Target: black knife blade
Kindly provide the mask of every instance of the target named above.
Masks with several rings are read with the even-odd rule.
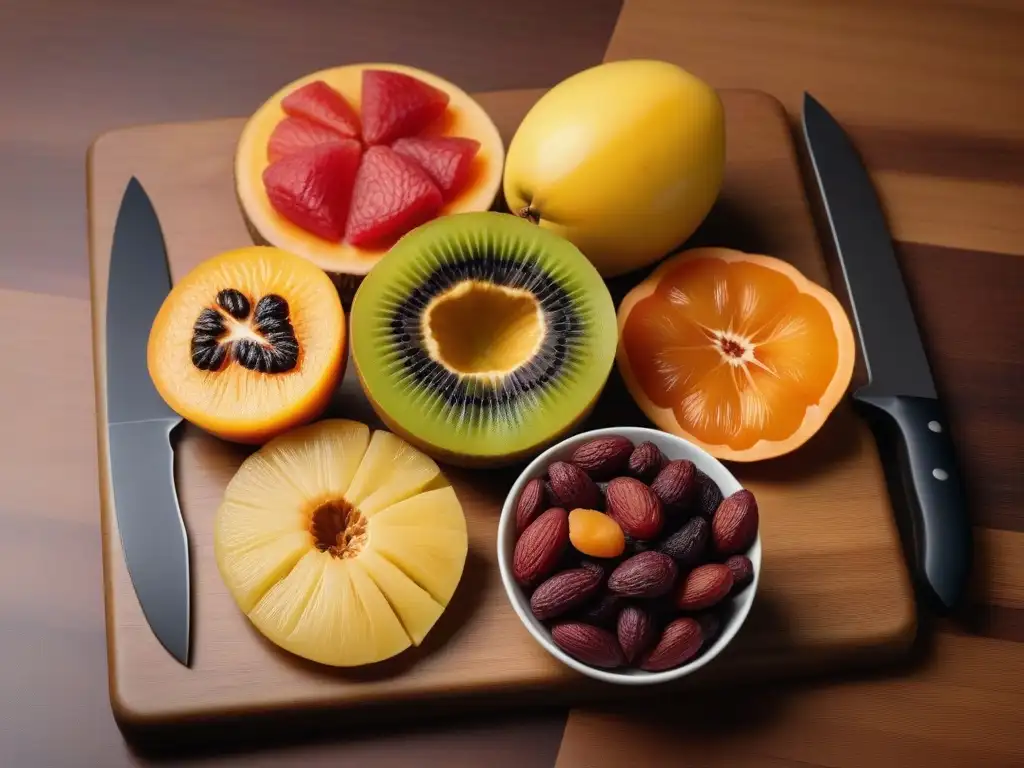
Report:
[[[125,189],[115,226],[108,279],[106,326],[106,357],[109,466],[116,520],[130,578],[148,623],[163,646],[183,664],[188,665],[190,626],[190,574],[187,537],[175,488],[171,431],[182,421],[158,395],[147,370],[147,344],[153,319],[172,286],[162,231],[150,198],[134,176]]]
[[[857,404],[889,420],[900,438],[903,484],[911,517],[915,577],[926,595],[940,612],[952,609],[963,596],[971,563],[972,533],[964,490],[947,421],[934,384],[932,374],[878,197],[863,163],[843,129],[819,102],[805,93],[802,128],[846,284],[869,381],[852,395]]]

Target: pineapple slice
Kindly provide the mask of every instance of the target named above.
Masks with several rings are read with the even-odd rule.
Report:
[[[440,475],[440,469],[433,460],[393,434],[378,430],[373,435],[363,461],[354,477],[346,498],[352,504],[358,507],[365,516],[372,517],[377,511],[418,493]]]
[[[244,461],[228,487],[215,521],[214,544],[219,571],[237,604],[259,631],[281,648],[313,661],[336,666],[352,666],[379,662],[422,642],[442,613],[460,580],[467,553],[466,523],[460,503],[434,461],[395,436],[348,420],[328,420],[297,429],[274,439]]]
[[[357,422],[337,419],[297,428],[274,439],[243,463],[244,473],[240,469],[225,490],[225,499],[263,509],[285,512],[301,506],[317,496],[342,497],[347,491],[367,449],[370,437],[368,426]]]
[[[411,497],[382,511],[368,521],[368,541],[370,548],[387,558],[442,605],[447,605],[461,577],[468,548],[467,534],[464,516],[453,491],[450,486]]]
[[[260,600],[271,587],[287,576],[301,558],[312,551],[312,537],[307,530],[297,530],[252,548],[229,550],[216,543],[220,537],[215,536],[215,556],[218,562],[230,563],[230,568],[220,570],[226,585],[243,612],[249,612]],[[224,534],[226,539],[231,534]]]
[[[444,606],[440,604],[392,563],[368,546],[353,563],[363,568],[379,588],[394,610],[414,645],[420,644],[440,617],[444,610]]]
[[[272,641],[278,644],[284,644],[302,615],[314,592],[322,581],[324,571],[330,559],[328,555],[315,550],[307,549],[306,553],[289,573],[270,588],[248,614],[249,618],[258,629]]]
[[[450,531],[438,530],[424,527],[372,525],[370,532],[371,547],[398,567],[437,601],[446,606],[459,582],[464,565],[466,549],[465,541]]]
[[[388,602],[376,585],[353,560],[329,557],[321,581],[304,608],[294,628],[281,645],[296,654],[320,663],[348,667],[362,665],[387,659],[407,649],[412,643]]]
[[[447,486],[425,492],[387,507],[374,516],[384,524],[390,526],[419,526],[461,532],[464,539],[466,532],[466,523],[462,508],[452,487]]]

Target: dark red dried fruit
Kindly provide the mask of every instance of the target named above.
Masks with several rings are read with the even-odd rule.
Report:
[[[688,569],[700,564],[706,553],[711,527],[706,518],[695,516],[661,543],[659,549],[673,558],[681,568]]]
[[[674,507],[688,505],[698,487],[695,479],[696,469],[694,463],[688,460],[676,460],[668,463],[657,475],[651,483],[651,489],[659,498],[665,507]]]
[[[556,645],[571,656],[591,666],[603,668],[614,668],[624,664],[623,654],[616,637],[610,632],[601,628],[580,622],[564,622],[552,628],[552,639]]]
[[[621,436],[606,436],[593,439],[579,446],[572,455],[571,462],[582,469],[595,479],[609,479],[623,473],[626,469],[630,456],[633,451],[633,444],[629,439]]]
[[[617,637],[627,663],[631,663],[642,654],[650,649],[657,637],[657,628],[650,614],[639,606],[633,605],[628,605],[619,612],[616,627]]]
[[[647,441],[637,446],[633,451],[628,460],[628,470],[630,475],[645,482],[651,482],[666,463],[666,458],[659,448],[653,442]]]
[[[662,504],[656,495],[641,481],[628,477],[617,477],[610,482],[607,489],[606,500],[608,513],[620,526],[625,534],[635,538],[646,539],[656,538],[664,523]]]
[[[699,566],[688,573],[682,580],[677,595],[677,605],[681,610],[690,611],[699,611],[711,607],[719,602],[728,595],[732,587],[733,579],[731,570],[724,565],[714,563]]]
[[[543,478],[534,478],[525,485],[518,499],[516,510],[516,529],[519,534],[548,507]]]
[[[542,621],[559,616],[584,603],[592,597],[600,587],[603,580],[603,572],[590,568],[579,568],[557,573],[539,585],[531,597],[530,604],[535,617]]]
[[[657,597],[668,593],[674,585],[678,574],[677,566],[672,558],[660,552],[650,551],[635,555],[617,566],[608,579],[608,590],[629,597]]]
[[[721,627],[721,621],[717,614],[712,612],[703,613],[695,617],[701,627],[702,635],[702,648],[705,648],[714,642]]]
[[[720,504],[712,519],[712,538],[716,551],[721,555],[728,555],[740,553],[748,549],[756,539],[759,522],[758,506],[755,498],[750,491],[743,489],[732,494]]]
[[[665,627],[655,647],[641,659],[640,668],[649,671],[661,671],[677,667],[694,657],[700,650],[702,643],[702,633],[700,624],[693,618],[685,617],[674,620]]]
[[[553,462],[548,468],[548,474],[551,491],[553,495],[553,501],[569,510],[578,509],[601,509],[601,495],[592,479],[581,469],[575,465],[567,462]]]
[[[754,573],[752,561],[745,555],[733,555],[726,559],[725,564],[732,572],[734,584],[732,590],[732,594],[736,594],[744,588],[752,581]]]
[[[614,627],[618,614],[626,599],[613,593],[605,593],[581,608],[576,615],[583,622],[606,628]]]
[[[538,583],[553,571],[569,545],[568,513],[562,508],[552,508],[540,515],[521,535],[516,544],[513,555],[513,575],[519,584],[526,586]]]
[[[701,470],[697,469],[695,474],[697,485],[697,489],[694,496],[694,512],[710,519],[723,500],[723,495],[715,482]]]

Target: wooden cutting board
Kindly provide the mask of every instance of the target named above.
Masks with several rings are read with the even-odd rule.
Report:
[[[468,517],[470,548],[465,574],[454,599],[424,645],[371,668],[336,670],[305,662],[264,641],[233,603],[217,572],[212,552],[212,520],[224,487],[247,452],[186,426],[177,450],[177,478],[181,505],[190,537],[193,587],[192,666],[185,669],[165,652],[147,626],[128,577],[113,516],[105,505],[102,519],[110,689],[114,712],[122,726],[165,725],[279,711],[346,710],[345,719],[426,715],[426,702],[496,704],[543,698],[544,702],[583,703],[621,691],[586,680],[554,661],[530,638],[506,601],[494,553],[499,510],[515,471],[488,472],[447,469]],[[762,679],[890,660],[909,647],[915,632],[915,610],[878,455],[869,432],[844,403],[815,438],[789,457],[755,465],[733,465],[734,473],[759,497],[765,565],[759,594],[744,630],[718,661],[680,685],[699,686],[722,680]],[[104,134],[92,146],[88,160],[88,193],[99,440],[106,431],[103,360],[106,285],[113,226],[125,184],[135,174],[149,192],[162,223],[174,280],[214,253],[250,243],[232,188],[232,152],[242,119],[133,127]],[[720,201],[690,244],[715,244],[768,253],[788,260],[815,281],[829,283],[786,120],[779,102],[757,91],[725,91],[728,169]],[[479,96],[507,141],[541,91],[512,91]],[[591,420],[581,427],[645,423],[614,375]],[[350,369],[328,414],[377,423]],[[636,277],[611,285],[617,300]],[[109,480],[101,476],[101,496],[110,496]]]

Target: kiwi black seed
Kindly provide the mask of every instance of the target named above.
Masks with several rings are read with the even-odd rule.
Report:
[[[300,349],[289,315],[287,300],[275,294],[266,295],[257,302],[254,315],[254,322],[248,326],[263,338],[258,339],[250,338],[224,339],[229,330],[227,315],[239,322],[248,321],[252,310],[250,300],[238,290],[229,288],[218,291],[215,300],[218,309],[207,307],[201,310],[194,324],[190,350],[192,363],[201,370],[219,371],[227,360],[232,360],[247,369],[264,373],[281,373],[289,371],[297,365]]]
[[[444,409],[449,412],[465,408],[500,408],[528,393],[540,392],[567,369],[583,363],[575,353],[582,326],[569,293],[538,265],[503,255],[479,255],[453,263],[441,262],[401,301],[391,309],[388,344],[394,349],[395,365],[400,365],[411,381],[442,393]],[[544,338],[533,358],[496,382],[459,375],[431,357],[426,348],[421,321],[424,311],[431,301],[453,287],[465,281],[477,281],[507,288],[529,290],[539,303],[546,320]]]

